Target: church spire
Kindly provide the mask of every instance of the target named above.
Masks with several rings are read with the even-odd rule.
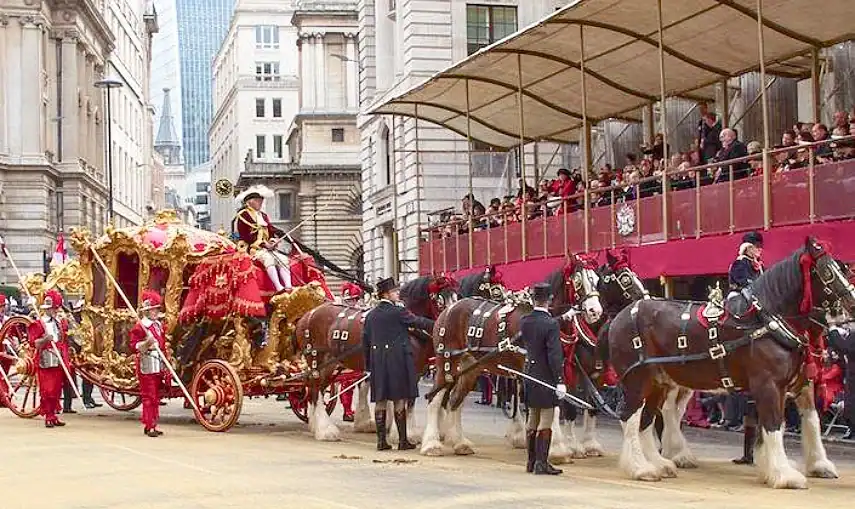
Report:
[[[171,111],[170,88],[164,88],[164,99],[159,127],[154,145],[155,150],[163,157],[165,164],[170,165],[174,165],[181,164],[181,147],[174,127],[173,116]]]

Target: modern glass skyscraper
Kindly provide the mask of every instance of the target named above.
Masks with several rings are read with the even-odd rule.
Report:
[[[181,76],[182,116],[182,131],[185,167],[189,170],[208,160],[209,156],[208,131],[212,118],[212,62],[228,30],[231,17],[234,11],[235,0],[176,0]]]

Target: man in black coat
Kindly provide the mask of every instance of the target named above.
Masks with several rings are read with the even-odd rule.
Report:
[[[737,259],[732,263],[729,269],[729,275],[730,297],[752,284],[763,272],[762,258],[763,237],[759,232],[754,231],[744,234]],[[728,400],[732,405],[731,415],[735,413],[740,414],[732,417],[731,428],[738,424],[737,419],[741,417],[743,421],[744,433],[743,456],[732,461],[737,464],[754,465],[754,448],[756,437],[757,414],[756,403],[750,394],[743,392],[729,395]]]
[[[747,147],[742,141],[738,140],[736,131],[732,129],[727,128],[722,130],[720,137],[722,146],[715,158],[716,162],[721,162],[726,163],[731,160],[745,157],[749,155]],[[750,171],[750,165],[746,160],[732,163],[725,164],[719,168],[718,173],[715,178],[715,182],[725,182],[732,179],[737,180],[748,176]]]
[[[567,390],[563,380],[563,372],[564,358],[560,340],[559,324],[548,311],[549,304],[552,297],[550,285],[538,283],[533,290],[534,311],[520,320],[520,332],[527,353],[524,373],[557,389],[553,390],[529,380],[524,381],[525,400],[529,410],[527,425],[527,441],[528,453],[527,472],[532,472],[538,475],[556,475],[563,472],[549,464],[548,457],[552,433],[551,428],[554,417],[554,410],[558,403],[559,397],[563,397]]]
[[[833,349],[844,359],[845,371],[845,384],[843,406],[843,410],[846,423],[849,428],[843,439],[849,439],[853,438],[853,431],[855,431],[855,337],[849,328],[835,327],[830,327],[828,335],[828,340],[829,346]]]
[[[386,415],[387,401],[392,401],[394,406],[394,417],[399,435],[399,451],[416,448],[407,440],[407,402],[418,397],[417,377],[411,344],[409,339],[408,328],[413,327],[432,333],[434,322],[429,319],[416,316],[406,310],[400,302],[398,286],[391,277],[378,282],[378,295],[380,302],[366,317],[362,337],[366,370],[370,373],[371,401],[375,403],[375,414],[378,450],[387,450],[392,449],[386,439]]]

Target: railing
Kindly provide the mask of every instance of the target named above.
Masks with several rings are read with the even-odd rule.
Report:
[[[828,142],[822,142],[776,150],[724,162],[705,165],[642,179],[630,186],[605,187],[578,193],[563,199],[553,198],[568,204],[585,203],[585,195],[611,195],[610,204],[578,210],[527,220],[525,224],[503,220],[509,211],[484,215],[471,226],[467,220],[456,220],[421,231],[420,264],[423,273],[450,272],[482,266],[553,257],[608,248],[640,246],[674,240],[698,238],[768,227],[792,226],[845,219],[855,217],[855,159],[819,164],[813,154],[817,146]],[[736,163],[766,160],[768,168],[776,155],[807,150],[810,154],[806,168],[770,173],[768,180],[768,195],[764,197],[764,176],[760,175],[717,183],[702,185],[701,170],[731,166]],[[642,188],[649,182],[655,182],[661,189],[659,194],[623,201],[615,200],[624,190],[633,187],[636,197],[642,196]],[[674,190],[674,178],[685,173],[692,187]],[[537,210],[544,205],[528,203],[529,210]],[[487,222],[497,222],[498,226],[484,227]],[[855,137],[850,137],[839,141],[853,142]]]

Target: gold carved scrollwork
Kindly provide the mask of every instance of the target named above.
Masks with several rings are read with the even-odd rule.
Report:
[[[232,320],[235,328],[235,336],[232,345],[229,362],[239,373],[249,366],[251,362],[251,347],[248,335],[248,327],[245,318],[237,317]]]
[[[257,354],[253,365],[262,368],[266,369],[272,373],[276,372],[280,362],[286,358],[290,339],[295,327],[296,321],[306,313],[323,303],[325,299],[325,295],[321,286],[314,281],[304,286],[298,288],[289,294],[282,294],[272,297],[271,302],[273,312],[269,320],[268,337],[268,345]]]

